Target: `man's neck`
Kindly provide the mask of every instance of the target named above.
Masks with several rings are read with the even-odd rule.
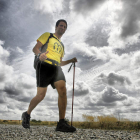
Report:
[[[59,35],[56,33],[53,34],[59,39],[63,36],[61,35]]]

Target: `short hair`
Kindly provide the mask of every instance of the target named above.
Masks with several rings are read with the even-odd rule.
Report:
[[[62,19],[58,20],[56,23],[56,27],[58,27],[59,23],[62,22],[66,23],[66,30],[67,28],[67,24],[66,20]]]

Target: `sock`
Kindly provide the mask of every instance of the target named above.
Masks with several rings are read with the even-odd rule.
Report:
[[[60,119],[59,122],[64,122],[64,119]]]

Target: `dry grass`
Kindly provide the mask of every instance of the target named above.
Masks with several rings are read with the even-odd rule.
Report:
[[[83,114],[82,116],[85,121],[83,122],[75,122],[71,123],[77,128],[88,129],[102,129],[119,130],[140,130],[140,122],[134,122],[130,121],[127,119],[123,119],[119,120],[112,115],[108,116],[90,116]],[[57,122],[55,121],[43,121],[37,120],[39,121],[33,120],[30,121],[31,125],[39,125],[56,126],[57,124]],[[15,124],[19,125],[19,124],[21,125],[22,120],[0,120],[0,124]],[[70,121],[69,124],[71,124]]]

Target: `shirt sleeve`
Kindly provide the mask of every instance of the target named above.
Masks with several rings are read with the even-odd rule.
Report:
[[[48,32],[46,32],[40,36],[37,40],[37,43],[39,41],[40,42],[44,45],[47,41],[49,36],[50,36],[50,33]]]

